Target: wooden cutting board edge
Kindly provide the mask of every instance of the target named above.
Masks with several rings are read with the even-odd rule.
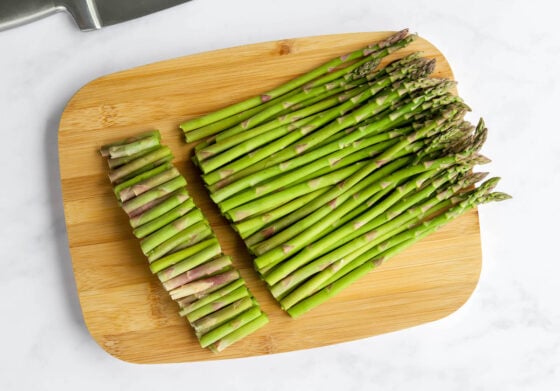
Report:
[[[80,88],[67,104],[67,108],[72,106],[75,102],[80,100],[82,95],[95,85],[110,80],[116,76],[141,74],[144,70],[156,68],[164,68],[173,64],[181,64],[190,62],[195,56],[218,55],[226,51],[234,51],[241,48],[251,50],[267,44],[273,43],[282,50],[299,40],[341,38],[340,34],[325,36],[289,39],[241,46],[236,48],[221,49],[209,52],[186,56],[175,59],[162,61],[103,76],[93,80]],[[182,358],[173,356],[167,357],[163,356],[158,360],[154,361],[153,358],[131,356],[125,352],[108,348],[106,336],[93,331],[89,324],[89,317],[84,314],[85,323],[96,342],[105,350],[117,358],[131,362],[177,362],[186,361]],[[452,313],[461,307],[469,298],[476,287],[481,267],[481,256],[480,243],[478,243],[478,267],[471,276],[469,294],[463,296],[461,303],[457,302],[449,311],[442,311],[432,315],[429,319],[416,324],[420,324],[426,321],[434,321],[442,318]],[[245,356],[237,354],[232,355],[228,354],[214,355],[198,359],[222,359]],[[270,346],[260,354],[279,352],[288,350],[277,349]],[[351,33],[343,35],[349,39],[371,33]],[[412,324],[396,328],[388,327],[385,332],[395,331],[407,327],[412,327]],[[76,275],[74,259],[74,246],[70,245],[73,267]],[[61,118],[61,131],[65,121],[68,110],[65,110]],[[478,212],[474,210],[471,217],[475,220],[478,228]],[[334,340],[317,346],[322,346],[342,342]],[[61,178],[64,169],[63,165],[64,160],[60,159]],[[357,336],[356,338],[344,339],[346,341],[363,338],[365,336]],[[448,75],[452,79],[453,75],[449,67]],[[72,235],[69,229],[68,235],[70,244]],[[63,199],[65,194],[65,189],[63,183]],[[288,318],[279,308],[277,310]],[[82,304],[82,295],[78,295]],[[65,216],[67,214],[65,202]],[[261,296],[260,291],[256,296]],[[294,323],[300,321],[295,319]]]

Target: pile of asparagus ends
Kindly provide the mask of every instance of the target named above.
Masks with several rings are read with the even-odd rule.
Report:
[[[463,118],[469,107],[450,91],[456,86],[453,81],[429,77],[436,62],[413,52],[379,68],[382,59],[412,42],[416,37],[403,30],[380,42],[336,58],[270,91],[203,116],[189,120],[180,126],[188,142],[201,140],[195,149],[194,162],[199,167],[212,199],[242,238],[254,258],[254,266],[274,297],[292,317],[297,317],[322,303],[383,262],[457,217],[480,204],[510,198],[507,194],[493,191],[499,178],[484,180],[486,173],[473,173],[473,167],[490,161],[479,153],[488,131],[482,119],[474,126]]]
[[[238,271],[233,267],[230,257],[223,254],[219,243],[202,213],[195,205],[186,189],[186,181],[171,162],[173,157],[170,148],[161,145],[159,131],[152,131],[138,136],[103,146],[101,150],[102,156],[106,157],[110,168],[109,176],[116,198],[128,216],[134,235],[140,239],[140,246],[148,260],[150,270],[161,282],[165,289],[180,308],[179,314],[187,319],[194,330],[201,346],[219,352],[265,325],[269,321],[247,288]]]

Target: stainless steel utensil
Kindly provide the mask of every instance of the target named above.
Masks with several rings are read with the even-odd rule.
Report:
[[[57,12],[65,11],[71,14],[78,26],[83,31],[93,30],[150,14],[188,1],[190,0],[0,0],[0,30],[11,28],[45,17]]]

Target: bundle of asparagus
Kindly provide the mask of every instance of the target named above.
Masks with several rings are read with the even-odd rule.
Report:
[[[161,145],[159,131],[153,131],[101,147],[101,155],[106,157],[110,168],[109,176],[115,195],[123,209],[127,214],[135,236],[140,239],[140,246],[148,260],[150,269],[159,279],[170,296],[180,306],[179,314],[187,319],[194,330],[201,346],[219,352],[265,325],[268,319],[246,286],[238,271],[233,267],[230,257],[223,254],[219,244],[202,212],[195,206],[186,189],[186,180],[171,163],[173,157],[169,148]]]
[[[488,132],[482,120],[475,127],[463,118],[469,107],[450,91],[456,83],[446,80],[427,77],[434,71],[435,62],[413,52],[377,70],[381,59],[412,42],[416,37],[403,30],[382,41],[337,58],[271,91],[198,118],[189,120],[181,125],[187,141],[203,140],[196,146],[193,159],[200,169],[212,199],[244,240],[250,252],[255,255],[254,266],[282,307],[293,317],[297,317],[321,303],[379,264],[478,204],[510,198],[506,194],[492,191],[499,179],[493,178],[475,187],[487,174],[471,172],[474,166],[490,161],[479,152]]]

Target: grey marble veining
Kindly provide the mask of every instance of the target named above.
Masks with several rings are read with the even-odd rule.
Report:
[[[0,156],[1,185],[0,190],[0,315],[0,390],[64,389],[119,390],[182,389],[281,390],[560,390],[560,283],[559,232],[556,226],[560,213],[560,131],[558,123],[560,44],[557,17],[560,8],[554,1],[415,1],[383,2],[360,0],[309,2],[290,0],[279,2],[248,0],[196,0],[185,6],[92,33],[80,33],[67,16],[61,14],[16,29],[0,32],[0,118],[3,152]],[[81,317],[67,244],[58,173],[57,128],[65,104],[80,86],[101,75],[143,64],[203,51],[248,43],[293,37],[358,31],[393,30],[407,27],[430,40],[445,54],[459,82],[459,93],[473,109],[468,118],[484,117],[491,132],[483,151],[494,160],[487,169],[503,178],[500,188],[515,196],[511,202],[480,207],[483,265],[479,284],[468,303],[447,318],[410,329],[353,342],[299,352],[235,360],[171,365],[137,366],[111,358],[90,337]]]

